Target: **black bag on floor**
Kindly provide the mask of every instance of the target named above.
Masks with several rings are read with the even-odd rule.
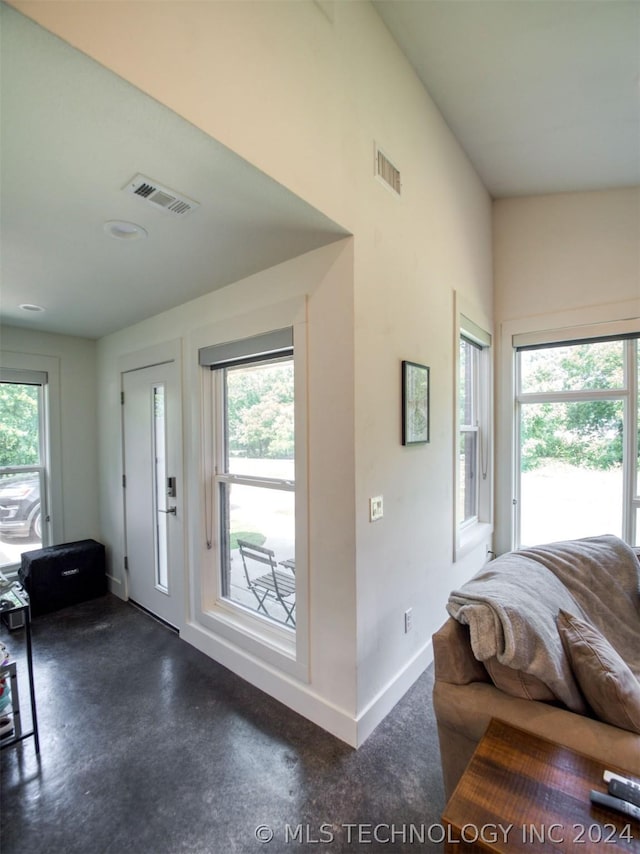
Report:
[[[19,578],[30,598],[32,616],[44,614],[106,594],[108,589],[105,565],[105,550],[103,545],[90,539],[53,546],[24,553],[18,574]]]

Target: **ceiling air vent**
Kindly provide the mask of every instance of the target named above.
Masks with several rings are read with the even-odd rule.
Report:
[[[400,172],[376,144],[374,151],[375,157],[375,161],[374,165],[375,171],[375,176],[380,180],[398,195],[401,193],[401,181]]]
[[[169,212],[175,215],[184,216],[199,207],[199,203],[188,198],[160,184],[145,176],[138,173],[123,189],[127,192],[137,196],[155,207]]]

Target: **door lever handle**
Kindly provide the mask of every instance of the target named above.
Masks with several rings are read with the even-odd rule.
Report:
[[[167,514],[177,515],[177,509],[175,506],[165,510],[159,510],[158,512],[162,513]]]

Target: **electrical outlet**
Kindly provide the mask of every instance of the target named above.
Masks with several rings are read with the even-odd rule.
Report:
[[[370,522],[377,521],[383,517],[383,496],[377,496],[369,499],[369,510]]]
[[[412,608],[408,608],[404,613],[404,629],[405,633],[411,632],[412,626]]]

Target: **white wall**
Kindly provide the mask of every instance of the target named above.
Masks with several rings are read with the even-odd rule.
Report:
[[[500,552],[511,548],[512,486],[513,479],[512,456],[512,336],[520,333],[640,319],[640,187],[605,191],[575,193],[497,200],[494,204],[495,320],[499,335],[499,370],[501,381],[498,396],[497,459],[502,461],[497,470],[496,495],[497,548]]]
[[[485,542],[463,563],[452,563],[454,494],[453,485],[454,357],[457,347],[454,312],[454,290],[460,292],[478,311],[477,320],[491,323],[492,307],[490,205],[487,195],[443,121],[395,45],[389,45],[387,32],[373,20],[356,54],[359,66],[369,70],[372,89],[366,96],[368,109],[359,115],[359,158],[362,168],[357,192],[364,202],[357,210],[355,288],[356,324],[356,490],[359,670],[359,711],[364,735],[393,679],[410,679],[430,661],[430,637],[447,616],[444,607],[449,592],[484,562]],[[427,446],[402,447],[400,443],[400,360],[418,361],[431,367],[431,440]],[[400,168],[404,182],[401,201],[371,179],[366,156],[375,137]],[[368,498],[380,494],[384,497],[385,518],[373,524],[368,521]],[[413,632],[404,635],[404,611],[413,608]],[[348,4],[354,31],[360,26],[354,4]]]
[[[122,357],[175,338],[181,340],[183,354],[184,456],[189,528],[186,556],[190,599],[185,638],[253,682],[348,741],[355,740],[356,670],[354,543],[353,360],[352,241],[346,240],[310,253],[109,336],[98,341],[98,375],[102,394],[100,400],[101,450],[101,497],[103,536],[112,546],[111,574],[114,592],[125,595],[121,467],[113,464],[122,458],[120,407],[120,365]],[[215,324],[229,324],[249,311],[260,313],[297,296],[307,297],[308,339],[308,462],[310,626],[310,680],[308,685],[255,660],[251,655],[205,626],[198,618],[200,575],[203,570],[205,534],[202,525],[200,370],[197,366],[199,346],[207,343],[207,329]]]
[[[605,191],[562,194],[498,200],[494,203],[495,323],[512,320],[640,299],[640,188],[629,188]]]
[[[98,507],[98,451],[97,428],[96,344],[93,340],[38,332],[15,327],[3,326],[0,330],[0,362],[16,367],[48,369],[41,359],[53,360],[59,381],[59,400],[52,401],[54,417],[53,434],[57,436],[52,449],[54,474],[61,473],[53,482],[53,542],[57,543],[89,538],[101,540]]]
[[[479,323],[492,316],[491,202],[467,159],[372,6],[364,2],[327,2],[328,16],[314,2],[125,3],[20,3],[13,4],[240,154],[355,234],[351,278],[340,277],[340,287],[320,288],[324,321],[309,333],[325,341],[310,361],[310,375],[325,387],[331,341],[351,355],[336,363],[330,381],[350,385],[349,396],[340,388],[329,411],[310,423],[311,450],[323,475],[311,489],[312,538],[324,539],[342,570],[335,596],[323,582],[312,580],[312,691],[358,720],[354,740],[362,740],[430,660],[430,635],[444,620],[446,595],[484,562],[486,542],[459,564],[453,564],[454,290],[478,311]],[[431,444],[405,449],[400,444],[400,360],[422,361],[431,367]],[[155,343],[163,327],[152,322],[101,344],[101,382],[110,384],[116,351]],[[400,200],[372,177],[374,139],[402,171],[403,189]],[[346,406],[354,417],[348,436],[327,435],[349,445],[342,452],[347,466],[340,471],[331,464],[333,449],[322,429]],[[330,524],[322,509],[335,502],[336,495],[349,495],[352,529]],[[217,316],[220,298],[230,310],[243,310],[240,284],[208,302],[207,312]],[[383,494],[386,516],[375,524],[368,523],[368,497]],[[109,471],[113,435],[102,446],[101,471]],[[414,631],[404,636],[403,612],[414,608]],[[112,516],[116,495],[105,487],[106,517]],[[173,314],[164,332],[175,338]],[[313,567],[317,580],[329,565]],[[180,64],[165,60],[180,54]],[[343,300],[352,306],[345,317]]]

